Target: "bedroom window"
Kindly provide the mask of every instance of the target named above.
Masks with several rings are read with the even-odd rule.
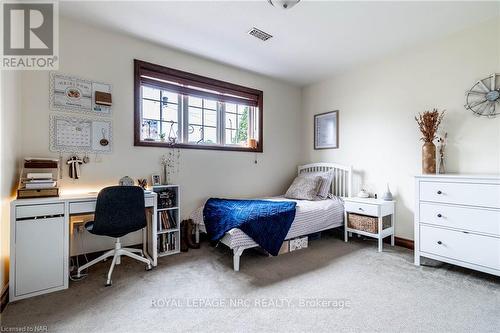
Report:
[[[183,148],[263,152],[262,130],[263,95],[262,91],[244,87],[140,61],[135,59],[135,146],[178,147]]]

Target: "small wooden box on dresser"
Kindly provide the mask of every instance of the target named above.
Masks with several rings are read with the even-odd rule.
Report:
[[[500,175],[491,176],[481,175],[424,175],[416,177],[415,237],[415,265],[420,265],[421,256],[441,261],[500,276]]]

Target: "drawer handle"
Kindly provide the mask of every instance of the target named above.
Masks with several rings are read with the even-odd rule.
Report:
[[[438,195],[441,195],[442,193],[441,189],[440,191],[439,189],[437,192]]]
[[[441,245],[443,243],[441,241],[437,241],[437,244]]]
[[[437,217],[440,218],[442,217],[442,214],[438,213],[440,214],[437,214]]]
[[[364,211],[364,209],[360,207],[359,206],[358,210],[363,211]]]

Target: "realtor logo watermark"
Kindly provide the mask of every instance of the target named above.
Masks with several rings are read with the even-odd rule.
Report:
[[[351,308],[351,303],[350,299],[338,298],[295,298],[291,299],[287,298],[201,298],[174,298],[160,297],[151,299],[151,308],[171,308],[194,309],[204,308],[215,309],[226,309],[230,308],[234,309],[247,308],[278,309],[287,309],[291,308],[300,309],[337,309],[342,310]]]
[[[58,31],[59,26],[58,13],[58,3],[55,1],[2,1],[0,14],[3,23],[0,26],[2,40],[0,44],[2,48],[1,51],[0,68],[5,69],[28,70],[54,70],[58,69],[58,38],[59,40]]]

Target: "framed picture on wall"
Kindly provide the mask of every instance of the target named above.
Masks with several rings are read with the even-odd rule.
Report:
[[[334,149],[339,147],[339,111],[337,110],[315,115],[314,116],[314,149]]]
[[[152,175],[152,185],[155,186],[161,185],[161,182],[160,175],[154,174],[156,175]]]

